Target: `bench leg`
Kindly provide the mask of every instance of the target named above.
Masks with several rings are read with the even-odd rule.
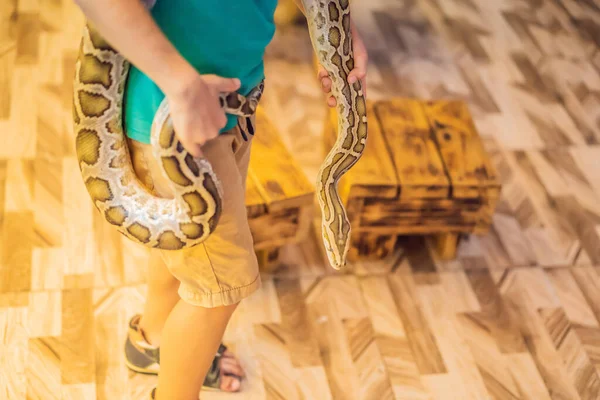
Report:
[[[279,248],[271,248],[269,249],[257,250],[256,253],[259,265],[260,272],[271,273],[276,271],[278,265],[279,255]]]
[[[458,233],[442,233],[435,236],[435,244],[436,250],[438,254],[441,259],[446,261],[454,259],[456,255],[460,234]]]
[[[392,253],[396,240],[396,235],[383,235],[361,232],[352,235],[352,241],[348,256],[348,261],[367,260],[373,260],[385,258]]]

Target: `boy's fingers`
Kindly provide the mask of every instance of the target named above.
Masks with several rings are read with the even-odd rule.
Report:
[[[195,148],[193,153],[191,154],[195,157],[200,158],[204,156],[202,150],[201,146],[199,145],[195,145]]]
[[[223,128],[227,125],[227,117],[223,114],[222,118],[221,115],[216,122],[217,122],[218,128],[219,130]],[[218,134],[218,132],[217,132],[210,138],[216,137]]]
[[[324,67],[320,66],[319,65],[318,78],[322,80],[323,78],[328,77],[329,74],[328,73],[325,69]]]
[[[217,84],[217,86],[220,92],[233,92],[239,89],[240,87],[240,83],[239,79],[233,78],[219,78],[219,80]]]
[[[355,68],[349,73],[348,77],[348,81],[349,83],[353,83],[357,81],[358,80],[363,80],[366,76],[367,70],[367,66],[366,62],[359,62],[360,58],[356,57],[355,59],[356,65],[355,63]],[[366,57],[362,58],[366,60]]]
[[[216,137],[219,133],[218,131],[224,127],[227,123],[227,116],[223,109],[218,109],[212,116],[212,123],[215,125],[210,125],[209,131],[205,131],[205,136],[211,138]]]
[[[359,80],[361,80],[363,93],[366,97],[367,88],[366,84],[367,64],[367,59],[366,55],[361,58],[355,58],[356,65],[354,69],[349,73],[348,78],[348,82],[352,84]]]
[[[360,35],[355,26],[351,21],[351,28],[352,34],[354,38],[353,43],[354,61],[355,67],[354,69],[359,71],[364,75],[357,78],[362,79],[366,73],[368,61],[368,53],[361,36]]]
[[[353,83],[357,81],[357,80],[361,80],[365,78],[366,74],[366,71],[355,68],[355,69],[350,72],[348,76],[348,81],[349,83]]]
[[[364,85],[364,80],[366,76],[367,72],[368,58],[368,54],[366,49],[362,40],[356,40],[353,42],[354,58],[354,66],[353,70],[349,74],[348,79],[349,83],[353,83],[359,80],[363,80],[363,87]],[[358,34],[353,25],[353,34],[357,35],[358,39]]]
[[[337,103],[336,99],[332,96],[328,98],[327,101],[328,106],[333,107],[334,107],[338,104]]]
[[[239,364],[236,359],[228,358],[223,358],[221,361],[221,366],[222,370],[226,373],[233,374],[241,377],[245,376],[244,370],[243,370]]]
[[[196,143],[184,143],[183,141],[181,142],[184,148],[194,157],[199,158],[203,156],[202,150],[200,145]]]
[[[214,75],[205,75],[204,77],[205,81],[219,92],[232,92],[238,90],[240,86],[240,80],[236,78],[226,78]]]
[[[366,50],[362,44],[357,44],[356,47],[357,47],[355,51],[355,69],[358,69],[366,73],[368,62],[368,54]]]
[[[325,93],[329,93],[331,90],[332,82],[330,78],[329,77],[325,77],[321,79],[321,84],[322,88]]]
[[[237,378],[233,376],[224,376],[222,379],[221,385],[221,389],[225,392],[235,392],[239,391],[241,383],[240,384],[239,378]]]

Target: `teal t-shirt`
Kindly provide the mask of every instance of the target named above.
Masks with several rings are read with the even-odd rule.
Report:
[[[265,48],[272,39],[275,29],[273,17],[277,0],[238,0],[234,1],[214,0],[158,0],[151,12],[155,21],[182,56],[202,74],[213,74],[230,78],[239,78],[241,82],[240,93],[245,95],[264,78],[264,70],[263,59]],[[124,101],[124,121],[127,134],[130,138],[145,143],[150,143],[150,132],[154,115],[164,97],[163,93],[153,81],[133,65],[130,71]],[[229,130],[235,126],[237,117],[229,114],[227,125],[222,131]]]

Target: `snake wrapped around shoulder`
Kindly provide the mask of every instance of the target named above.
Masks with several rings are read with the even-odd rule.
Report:
[[[136,177],[130,156],[122,120],[124,94],[130,63],[102,37],[89,22],[84,29],[75,71],[73,105],[74,130],[76,137],[76,152],[83,180],[95,206],[109,223],[131,240],[149,247],[167,250],[176,250],[192,247],[204,241],[217,226],[221,210],[223,190],[209,162],[204,158],[194,158],[181,144],[175,134],[166,98],[161,104],[154,118],[151,135],[153,153],[172,187],[173,198],[159,198],[152,194]],[[347,84],[347,76],[353,65],[348,0],[304,0],[312,41],[320,61],[332,78],[334,95],[338,101],[339,121],[338,140],[322,165],[317,185],[319,202],[323,213],[323,237],[330,262],[336,269],[344,264],[349,245],[350,225],[337,191],[337,181],[359,158],[366,141],[366,109],[360,83]],[[251,116],[255,111],[264,88],[262,82],[246,96],[235,93],[223,93],[220,97],[221,106],[227,113],[240,116]]]

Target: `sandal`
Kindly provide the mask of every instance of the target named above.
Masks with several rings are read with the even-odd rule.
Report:
[[[127,339],[125,345],[125,355],[127,367],[134,372],[154,375],[158,374],[160,367],[160,354],[159,347],[149,344],[139,326],[140,315],[136,315],[130,319]],[[203,390],[214,391],[220,391],[221,383],[221,360],[228,347],[222,344],[219,347],[203,383]],[[233,374],[224,374],[227,376],[233,376],[241,381],[243,377]],[[151,394],[153,399],[155,388]]]

